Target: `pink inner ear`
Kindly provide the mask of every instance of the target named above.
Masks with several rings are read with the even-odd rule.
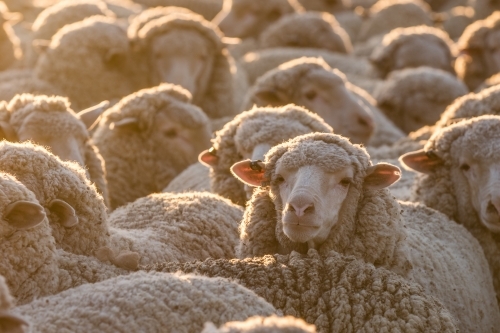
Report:
[[[248,185],[257,187],[261,185],[264,180],[265,167],[263,167],[259,170],[251,167],[252,161],[246,160],[247,161],[242,161],[235,164],[231,167],[231,171],[239,180]]]
[[[376,190],[388,187],[400,179],[401,175],[401,172],[399,168],[393,165],[381,163],[371,167],[364,181],[364,187],[369,189]]]
[[[218,163],[218,156],[217,156],[209,150],[206,150],[201,153],[200,154],[198,158],[199,162],[207,166],[208,167],[215,167]]]
[[[425,173],[432,173],[434,170],[434,168],[442,164],[443,164],[443,160],[436,155],[430,155],[423,150],[418,150],[420,151],[412,152],[408,153],[400,157],[400,161],[405,165],[410,168],[418,172]]]

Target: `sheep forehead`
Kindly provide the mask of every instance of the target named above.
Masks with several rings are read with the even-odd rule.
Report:
[[[178,30],[170,31],[162,35],[155,36],[152,40],[152,48],[157,49],[163,49],[169,53],[173,54],[180,53],[184,53],[190,55],[196,54],[207,55],[213,54],[213,43],[201,34],[196,29],[180,29]]]
[[[87,130],[82,122],[74,116],[68,113],[58,112],[44,112],[36,111],[20,119],[16,119],[16,114],[12,114],[11,123],[17,128],[18,134],[22,134],[19,131],[31,133],[37,133],[52,137],[63,136],[60,140],[64,140],[64,136],[75,136],[83,139],[88,137],[88,133]]]
[[[500,160],[500,123],[496,123],[496,128],[493,126],[480,126],[471,130],[466,131],[463,136],[454,141],[450,150],[451,155],[460,162],[460,158],[465,156],[475,161],[495,161]]]

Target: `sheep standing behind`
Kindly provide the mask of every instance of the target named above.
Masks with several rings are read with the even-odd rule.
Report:
[[[252,162],[258,165],[250,169],[250,160],[239,162],[230,169],[249,185],[259,186],[246,208],[244,219],[241,225],[239,257],[244,258],[274,253],[304,252],[309,248],[316,248],[324,256],[333,251],[353,256],[377,267],[384,267],[423,286],[425,291],[441,300],[454,316],[461,331],[470,331],[478,328],[482,331],[493,331],[500,320],[500,313],[494,294],[493,284],[487,262],[479,244],[466,230],[449,219],[445,215],[419,204],[411,203],[398,203],[386,188],[400,178],[400,169],[385,163],[372,165],[365,150],[340,136],[331,134],[315,133],[301,136],[273,148],[266,155],[265,162]]]
[[[157,7],[159,6],[172,7],[172,6],[185,8],[193,12],[203,16],[205,19],[211,21],[223,8],[223,4],[224,0],[135,0],[136,3],[139,3],[149,7]]]
[[[16,95],[26,93],[37,95],[58,96],[62,96],[63,94],[62,90],[49,83],[34,76],[32,69],[12,69],[0,72],[0,101],[11,101]]]
[[[264,317],[255,316],[249,318],[245,321],[241,322],[229,322],[218,328],[212,323],[205,324],[204,330],[200,333],[274,333],[278,332],[283,333],[316,333],[316,329],[313,325],[309,325],[302,320],[291,316],[281,317],[274,316]]]
[[[26,305],[16,308],[15,312],[24,315],[38,333],[63,331],[80,332],[104,332],[108,333],[120,331],[143,332],[157,332],[162,331],[187,333],[201,331],[205,321],[211,321],[221,325],[229,321],[240,321],[256,315],[267,316],[274,314],[276,310],[271,305],[251,291],[234,282],[219,278],[210,278],[191,275],[137,272],[98,283],[80,286],[53,296],[40,299]]]
[[[23,333],[24,331],[23,326],[27,325],[26,321],[20,317],[12,314],[10,311],[13,307],[14,301],[11,295],[7,286],[4,278],[0,275],[0,327],[2,330],[2,332],[9,333]]]
[[[11,23],[17,18],[14,14],[9,12],[3,3],[0,3],[0,55],[1,53],[0,62],[0,71],[3,71],[14,65],[22,59],[23,53],[20,45],[20,41],[14,32]]]
[[[497,299],[500,304],[500,243],[498,235],[500,228],[498,183],[499,161],[498,163],[500,136],[500,116],[483,116],[461,121],[435,132],[422,150],[406,154],[401,157],[402,162],[412,169],[422,173],[416,180],[412,198],[440,211],[464,226],[474,235],[482,246],[490,267],[496,292]]]

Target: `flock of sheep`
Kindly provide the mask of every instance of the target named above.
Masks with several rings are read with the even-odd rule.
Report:
[[[0,333],[41,332],[180,332],[201,333],[428,332],[500,332],[500,4],[493,0],[182,0],[3,0],[0,4],[0,282]]]

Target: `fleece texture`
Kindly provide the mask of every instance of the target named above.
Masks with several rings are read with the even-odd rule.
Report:
[[[219,325],[229,321],[241,321],[255,315],[268,316],[276,312],[273,306],[251,291],[233,282],[220,278],[210,278],[191,275],[138,272],[130,275],[115,278],[100,283],[84,285],[50,297],[43,298],[21,307],[16,308],[16,312],[24,315],[32,324],[32,331],[42,333],[67,331],[72,332],[177,332],[182,333],[201,332],[206,321],[211,321]]]
[[[88,172],[89,179],[95,184],[97,190],[103,197],[106,203],[109,204],[107,185],[105,178],[105,170],[104,161],[97,149],[90,141],[90,136],[86,128],[77,116],[75,112],[70,108],[69,101],[65,98],[55,96],[51,97],[47,96],[35,96],[31,94],[22,94],[15,97],[7,104],[0,105],[0,116],[1,120],[8,123],[12,128],[19,138],[20,130],[27,130],[31,133],[43,131],[50,132],[52,136],[56,136],[63,140],[67,138],[76,138],[79,143],[79,148],[83,155],[85,166]]]
[[[240,246],[238,256],[244,258],[276,253],[307,252],[307,244],[293,242],[283,233],[282,218],[283,207],[278,186],[274,181],[276,164],[285,165],[288,170],[308,165],[316,165],[327,171],[336,172],[350,165],[354,171],[353,180],[340,210],[337,223],[331,229],[327,239],[317,248],[320,254],[325,255],[332,251],[354,256],[377,267],[383,267],[407,277],[412,281],[422,284],[428,294],[437,295],[457,320],[457,326],[465,332],[479,326],[486,331],[492,331],[500,318],[500,313],[494,297],[494,291],[486,260],[478,243],[462,228],[456,228],[455,224],[444,215],[424,207],[409,203],[398,203],[387,189],[370,190],[363,187],[363,182],[371,162],[364,148],[353,144],[339,135],[316,133],[304,135],[272,148],[265,158],[266,168],[264,179],[269,180],[269,186],[261,186],[256,190],[246,209],[244,218],[240,226]],[[429,262],[439,263],[439,267],[428,272]],[[420,224],[429,221],[440,228],[433,229]],[[449,244],[450,251],[441,251],[443,244]],[[475,273],[471,275],[469,269],[473,269]]]
[[[149,7],[165,6],[166,7],[178,6],[179,7],[185,8],[195,13],[202,15],[206,20],[211,21],[223,8],[223,4],[224,0],[135,0],[134,2],[142,4]]]
[[[304,319],[308,323],[316,325],[318,332],[324,333],[329,332],[357,331],[378,332],[390,331],[409,332],[455,332],[456,328],[450,314],[435,298],[427,296],[419,285],[406,282],[402,277],[384,269],[377,269],[366,263],[332,252],[326,258],[322,258],[315,250],[309,250],[307,257],[293,251],[290,255],[273,255],[243,260],[209,260],[198,262],[180,264],[174,263],[161,263],[145,268],[158,271],[194,273],[214,277],[224,277],[236,280],[242,285],[266,299],[285,315],[290,315]]]
[[[377,66],[383,77],[393,70],[402,68],[396,68],[396,62],[401,62],[401,59],[396,59],[395,57],[398,50],[413,44],[420,45],[424,45],[429,48],[421,50],[422,54],[417,63],[411,63],[412,67],[426,66],[438,68],[449,72],[455,74],[452,64],[454,60],[454,45],[452,40],[448,37],[446,33],[437,28],[425,26],[416,26],[418,27],[399,28],[393,30],[384,36],[382,44],[375,48],[369,59]],[[446,58],[443,63],[436,63],[435,58],[441,58],[444,53]],[[437,54],[437,48],[441,51]]]
[[[300,107],[293,105],[289,105],[279,108],[257,108],[244,112],[237,116],[220,130],[212,141],[212,145],[218,158],[217,164],[210,169],[211,191],[216,193],[243,207],[247,200],[243,185],[231,174],[230,169],[233,164],[243,160],[243,152],[251,153],[257,145],[266,143],[272,146],[286,141],[296,136],[313,132],[333,133],[333,129],[318,116]]]
[[[24,230],[16,230],[4,220],[0,220],[0,251],[2,255],[0,259],[0,275],[5,277],[6,282],[18,304],[24,304],[42,296],[55,294],[61,291],[86,283],[101,281],[128,272],[101,262],[94,258],[69,253],[56,249],[56,243],[46,217],[41,223],[34,227]],[[39,204],[35,194],[12,176],[2,173],[0,177],[0,214],[3,215],[8,204],[21,200]]]
[[[110,198],[110,207],[114,209],[129,202],[156,192],[161,192],[173,178],[197,160],[197,155],[209,145],[210,132],[208,118],[199,107],[191,104],[189,93],[183,88],[169,84],[164,84],[157,87],[141,90],[124,98],[118,103],[103,113],[102,117],[93,136],[93,142],[97,146],[105,161],[107,173],[106,175]],[[163,135],[158,125],[157,116],[161,113],[167,116],[169,121],[185,138],[190,147],[185,148],[187,143],[179,144],[179,140],[171,140]],[[134,128],[117,128],[112,124],[134,118],[137,122]]]
[[[243,216],[243,210],[238,206],[233,204],[228,200],[214,194],[193,192],[195,193],[171,194],[165,193],[149,195],[114,211],[108,219],[111,228],[111,241],[114,247],[120,250],[128,250],[141,254],[140,264],[144,265],[167,261],[185,262],[195,260],[203,260],[207,258],[225,258],[230,259],[236,256],[235,249],[239,242],[238,226]]]
[[[442,212],[465,227],[479,242],[483,249],[490,268],[498,300],[500,301],[500,236],[492,233],[481,223],[477,213],[473,207],[471,195],[465,177],[459,170],[461,163],[455,156],[464,151],[473,152],[477,158],[487,159],[498,155],[498,147],[492,147],[488,142],[493,139],[498,139],[499,135],[500,118],[496,116],[483,116],[464,120],[435,132],[423,149],[427,152],[433,152],[445,162],[435,168],[431,174],[420,174],[415,183],[412,200],[420,201],[432,208]]]
[[[333,52],[348,53],[352,52],[352,45],[349,36],[339,24],[333,15],[327,13],[310,12],[306,13],[296,13],[285,16],[267,28],[260,36],[260,48],[288,47],[313,48],[325,49]]]
[[[307,324],[302,320],[292,316],[280,317],[274,315],[269,317],[263,317],[257,316],[248,318],[246,321],[238,322],[229,322],[218,328],[212,323],[206,323],[202,333],[274,333],[278,332],[283,333],[316,333],[316,329],[314,325]]]
[[[458,75],[467,85],[471,91],[476,89],[482,82],[497,72],[487,66],[491,59],[489,54],[498,48],[498,34],[500,30],[500,12],[496,11],[484,20],[478,20],[468,26],[463,33],[457,43],[458,50],[460,54],[455,64],[455,69]]]
[[[127,65],[130,53],[129,41],[126,32],[118,25],[114,19],[99,16],[95,16],[63,27],[54,35],[48,47],[40,57],[35,68],[36,77],[46,81],[63,91],[63,95],[69,98],[73,109],[78,111],[93,106],[105,100],[118,99],[131,93],[135,90],[128,74],[130,69]]]
[[[169,33],[173,33],[184,30],[194,31],[212,44],[210,52],[214,57],[212,70],[207,72],[211,77],[206,81],[210,83],[203,95],[198,95],[193,96],[193,103],[199,106],[210,118],[218,118],[230,115],[234,115],[237,111],[237,106],[234,97],[234,81],[233,74],[236,71],[234,61],[222,41],[223,35],[217,27],[210,22],[203,19],[200,15],[172,10],[170,14],[156,18],[153,16],[151,20],[144,24],[131,24],[130,28],[139,28],[138,32],[130,29],[127,34],[132,37],[130,41],[135,52],[142,63],[147,63],[148,52],[150,52],[150,45],[156,37]],[[170,48],[182,47],[180,43],[179,45],[169,45]],[[182,40],[183,46],[191,41]],[[142,23],[144,18],[138,15]],[[141,75],[151,75],[147,72]],[[148,68],[148,72],[154,69]],[[195,48],[195,45],[190,46]]]
[[[35,77],[31,69],[26,69],[22,70],[16,69],[11,69],[6,71],[0,72],[0,101],[9,101],[19,94],[27,93],[37,95],[62,96],[63,92],[58,88],[51,84],[45,81]]]

